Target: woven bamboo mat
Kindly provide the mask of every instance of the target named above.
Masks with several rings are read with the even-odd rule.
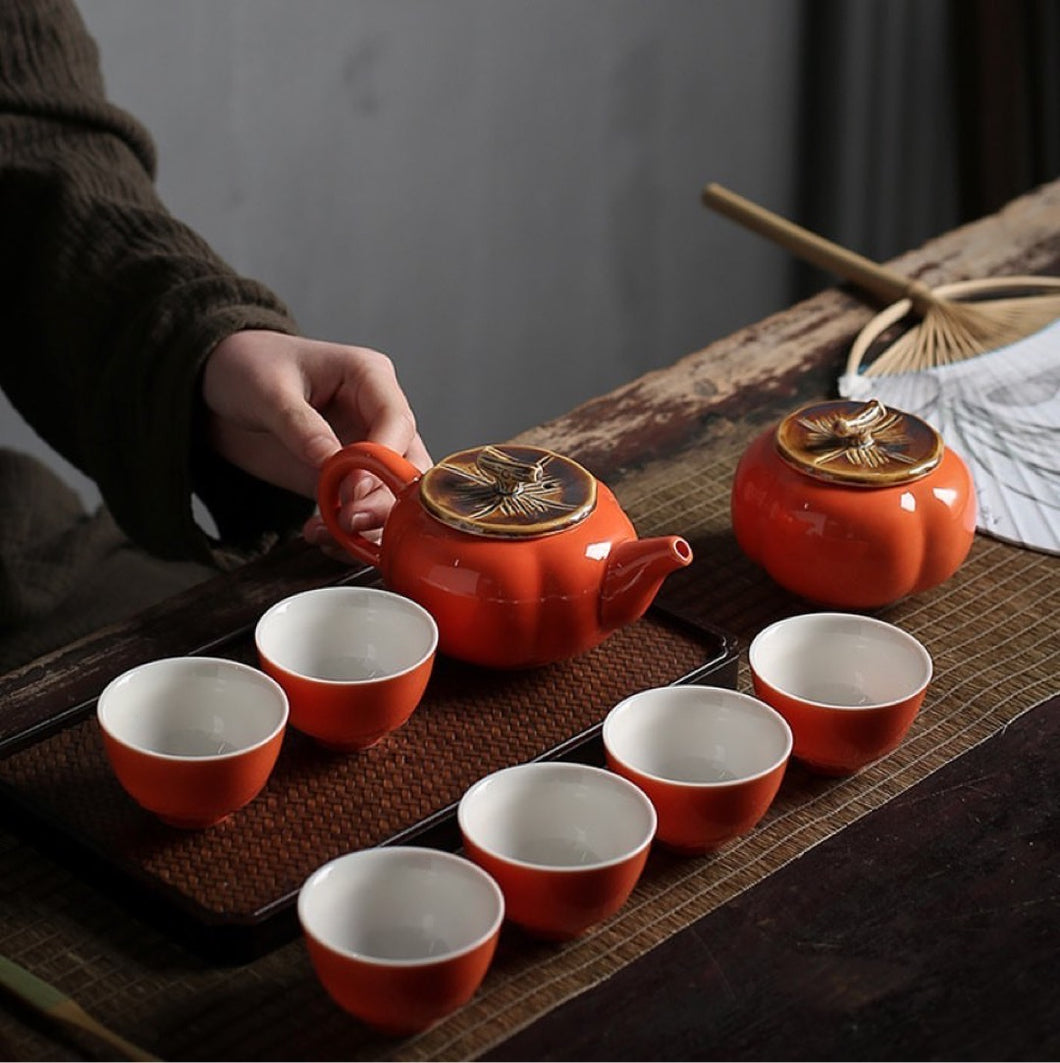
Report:
[[[563,1002],[599,983],[655,946],[978,744],[1057,691],[1057,622],[1060,597],[1060,560],[980,537],[961,571],[945,585],[876,613],[919,636],[933,654],[936,672],[924,706],[905,742],[893,754],[850,779],[824,779],[791,764],[774,806],[754,832],[712,856],[682,859],[655,852],[630,901],[615,917],[580,940],[563,945],[542,945],[506,929],[496,959],[480,991],[467,1006],[422,1035],[402,1041],[381,1040],[334,1006],[315,982],[301,942],[295,941],[241,968],[225,969],[202,964],[163,936],[123,919],[116,904],[85,891],[75,879],[8,839],[0,858],[5,903],[0,913],[0,948],[73,994],[99,1018],[168,1058],[442,1060],[476,1058]],[[666,582],[666,605],[734,632],[741,641],[739,688],[749,689],[745,651],[750,637],[770,620],[808,608],[783,592],[742,557],[729,531],[728,491],[736,461],[748,440],[751,426],[728,425],[705,453],[692,449],[661,464],[630,471],[616,489],[642,534],[679,530],[691,540],[697,561]],[[40,1056],[20,1044],[20,1058],[55,1058],[54,1047],[43,1042]],[[58,950],[52,939],[75,944]]]

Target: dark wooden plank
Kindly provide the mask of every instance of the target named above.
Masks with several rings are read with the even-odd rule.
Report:
[[[105,684],[128,668],[153,658],[197,652],[253,623],[266,607],[288,594],[343,578],[353,572],[299,540],[283,545],[271,553],[232,572],[218,575],[117,624],[111,625],[0,677],[0,750],[64,718],[95,697]]]
[[[1060,1057],[1060,1001],[1056,987],[1060,949],[1060,817],[1056,784],[1060,745],[1059,696],[1024,715],[995,738],[982,744],[626,967],[600,986],[557,1009],[486,1055],[487,1060],[590,1060],[701,1059],[1042,1060]]]

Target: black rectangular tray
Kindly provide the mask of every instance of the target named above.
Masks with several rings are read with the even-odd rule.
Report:
[[[117,784],[102,751],[93,699],[0,751],[0,801],[30,839],[113,893],[211,960],[242,962],[288,940],[298,932],[294,903],[303,881],[317,866],[346,851],[375,845],[416,844],[456,850],[460,843],[455,821],[458,799],[473,781],[498,768],[532,760],[564,758],[602,765],[601,722],[611,706],[634,690],[677,682],[735,687],[737,678],[736,640],[721,630],[674,616],[655,606],[639,621],[614,633],[595,649],[570,660],[519,672],[498,672],[439,657],[422,703],[407,723],[376,746],[358,754],[335,754],[290,728],[275,769],[263,792],[248,806],[206,831],[184,831],[166,826],[138,807]],[[255,664],[252,630],[244,628],[197,651]]]

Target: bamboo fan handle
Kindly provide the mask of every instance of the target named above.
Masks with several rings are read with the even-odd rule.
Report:
[[[705,205],[777,243],[817,266],[842,276],[885,301],[909,298],[919,310],[937,301],[930,289],[921,282],[897,274],[858,254],[831,242],[773,213],[714,182],[705,185],[700,196]]]
[[[93,1034],[105,1042],[115,1052],[115,1057],[136,1061],[155,1061],[159,1058],[147,1052],[100,1023],[71,998],[52,985],[5,956],[0,956],[0,987],[9,991],[44,1017]]]

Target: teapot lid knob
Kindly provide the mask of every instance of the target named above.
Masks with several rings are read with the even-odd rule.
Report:
[[[943,438],[934,427],[914,415],[885,406],[877,398],[865,402],[840,400],[815,402],[796,410],[781,421],[775,432],[776,447],[781,457],[799,471],[819,479],[855,486],[881,487],[913,481],[932,471],[940,462],[944,452]]]
[[[596,507],[597,481],[587,470],[572,459],[538,447],[507,444],[475,447],[451,455],[428,470],[420,480],[420,497],[428,512],[447,525],[472,534],[506,538],[539,536],[561,531],[583,520]]]

